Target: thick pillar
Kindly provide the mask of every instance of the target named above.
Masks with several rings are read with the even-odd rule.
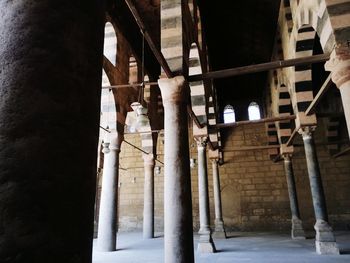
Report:
[[[215,246],[211,236],[210,221],[209,199],[208,186],[207,163],[206,152],[206,148],[208,137],[196,137],[195,139],[197,143],[198,159],[198,181],[199,193],[199,209],[200,225],[199,234],[200,236],[198,246],[198,251],[205,253],[215,253]]]
[[[165,165],[164,180],[164,247],[165,263],[194,263],[193,236],[192,213],[191,182],[189,160],[188,125],[186,109],[190,92],[184,82],[184,77],[178,76],[171,79],[160,79],[158,82],[162,96],[164,108],[164,137],[165,141],[164,146],[164,161]]]
[[[339,254],[339,250],[337,246],[333,231],[331,227],[328,222],[328,218],[325,199],[322,183],[314,142],[313,137],[313,129],[310,127],[304,127],[300,130],[304,143],[305,152],[306,158],[307,166],[310,183],[313,205],[316,219],[316,223],[314,227],[316,231],[316,252],[319,254]]]
[[[288,190],[289,196],[292,219],[291,218],[292,226],[291,235],[293,239],[305,239],[305,233],[303,229],[302,222],[300,218],[300,214],[299,210],[298,201],[295,182],[293,169],[292,164],[291,155],[289,154],[285,154],[283,155],[284,161],[284,165]]]
[[[116,250],[117,215],[117,207],[119,167],[119,158],[120,148],[122,140],[122,136],[119,135],[114,132],[110,135],[110,140],[105,142],[103,145],[104,161],[102,180],[102,184],[100,205],[99,216],[98,229],[97,250],[106,252]]]
[[[331,71],[332,80],[340,90],[345,118],[347,123],[347,127],[349,136],[350,136],[350,53],[349,48],[347,43],[345,47],[338,47],[332,51],[330,60],[325,64],[325,69]]]
[[[87,263],[91,262],[92,247],[96,169],[102,60],[104,11],[103,1],[63,0],[59,2],[46,0],[0,1],[0,187],[0,262],[66,262]]]
[[[214,201],[215,215],[215,226],[214,237],[219,238],[226,238],[226,235],[222,213],[221,192],[220,185],[220,181],[218,164],[218,160],[216,159],[212,159],[211,162],[212,162],[213,178]]]
[[[152,153],[148,155],[144,154],[143,156],[144,162],[144,171],[145,175],[144,182],[144,198],[143,221],[143,239],[149,239],[154,237],[154,173],[155,161]]]

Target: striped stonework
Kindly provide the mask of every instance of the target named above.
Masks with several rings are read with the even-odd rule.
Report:
[[[218,132],[216,128],[212,128],[211,126],[215,126],[217,124],[215,108],[213,98],[212,96],[209,97],[208,108],[208,112],[209,134],[209,138],[215,150],[219,146],[218,143],[219,139]]]
[[[300,66],[295,66],[295,82],[293,96],[293,105],[294,111],[297,115],[296,124],[297,128],[304,126],[316,125],[317,122],[315,114],[306,117],[305,112],[308,107],[313,100],[312,77],[312,72],[311,65],[304,65]],[[316,33],[313,28],[313,27],[309,25],[305,25],[299,29],[298,40],[296,43],[296,52],[295,54],[296,58],[301,57],[310,56],[313,54],[313,50]]]
[[[350,38],[350,0],[328,0],[326,1],[327,5],[327,11],[329,18],[331,27],[333,31],[333,33],[335,37],[335,42],[339,45],[344,43],[347,44]]]
[[[142,127],[137,130],[140,132],[141,132],[141,140],[142,150],[150,154],[156,154],[156,144],[154,141],[153,134],[151,131],[151,127],[148,123],[148,126]]]
[[[278,142],[277,130],[276,127],[274,123],[267,123],[266,126],[268,138],[268,144],[271,145],[276,145],[280,144]],[[268,153],[271,160],[275,160],[279,154],[279,152],[278,148],[274,148],[272,149],[268,149]]]
[[[335,35],[333,31],[333,25],[332,25],[328,10],[334,3],[340,1],[334,0],[321,0],[315,1],[305,0],[301,0],[296,13],[296,18],[293,17],[294,23],[291,39],[291,45],[296,46],[296,44],[299,40],[300,31],[306,27],[311,27],[315,31],[316,31],[320,39],[320,42],[323,49],[324,53],[330,53],[333,48],[335,44]]]
[[[138,66],[136,60],[132,55],[129,59],[129,83],[132,84],[137,83],[139,82],[138,75],[139,74],[138,70]]]
[[[194,124],[193,127],[193,136],[202,136],[207,135],[208,131],[206,126],[208,121],[207,120],[207,107],[205,89],[203,81],[197,81],[189,83],[191,94],[191,101],[192,109],[198,120],[204,127],[200,129]],[[198,49],[196,44],[192,44],[190,52],[189,61],[189,76],[203,73],[202,72],[200,58]]]
[[[290,4],[290,0],[285,0],[283,1],[284,7],[285,17],[287,29],[288,33],[291,33],[293,28],[293,21],[291,8]]]
[[[324,118],[326,129],[327,144],[328,143],[327,147],[330,155],[333,155],[339,152],[340,148],[340,144],[338,142],[340,138],[339,132],[339,126],[341,121],[341,117],[332,117],[328,118]]]
[[[292,133],[291,120],[284,120],[286,121],[275,122],[276,125],[279,143],[281,147],[280,149],[280,153],[283,154],[289,153],[293,153],[293,146],[288,146],[286,145]],[[278,94],[278,115],[281,116],[287,116],[291,115],[292,111],[292,108],[290,96],[288,89],[285,85],[281,84],[279,88]]]
[[[112,90],[106,89],[102,89],[101,94],[101,113],[100,124],[103,128],[107,128],[107,126],[109,130],[115,130],[116,128],[116,118],[117,120],[116,107],[113,92]],[[103,69],[102,80],[102,86],[110,86],[110,83],[106,74],[104,70]]]
[[[162,0],[161,3],[161,50],[172,72],[177,72],[182,71],[183,65],[183,36],[182,13],[182,0]]]

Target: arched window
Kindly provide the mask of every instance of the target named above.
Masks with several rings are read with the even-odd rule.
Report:
[[[104,49],[103,53],[108,60],[115,66],[116,66],[117,45],[117,39],[115,31],[113,25],[109,22],[108,21],[105,25],[104,47]]]
[[[249,105],[248,110],[249,120],[257,120],[261,119],[260,110],[259,105],[255,102],[251,102]]]
[[[233,107],[230,105],[226,105],[228,106],[225,106],[223,114],[224,119],[224,123],[232,123],[236,121],[235,117],[235,113]]]

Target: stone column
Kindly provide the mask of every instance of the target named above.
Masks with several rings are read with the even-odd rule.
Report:
[[[162,96],[164,108],[164,161],[165,165],[164,178],[164,247],[165,263],[194,263],[192,212],[191,183],[189,160],[188,126],[186,109],[189,96],[189,91],[183,76],[178,76],[171,79],[159,79],[158,82]]]
[[[211,236],[210,221],[209,199],[208,188],[207,163],[206,152],[206,148],[208,137],[194,137],[197,143],[198,159],[198,173],[199,201],[199,205],[200,227],[199,232],[198,232],[200,236],[198,246],[198,251],[205,253],[215,253],[215,246]]]
[[[91,263],[92,247],[96,169],[102,62],[104,11],[103,1],[63,0],[59,2],[46,0],[29,0],[25,1],[0,1],[0,181],[0,262],[68,262]]]
[[[149,239],[154,237],[154,172],[155,162],[153,154],[148,155],[144,154],[143,156],[144,162],[144,171],[145,175],[144,182],[144,199],[143,222],[143,239]]]
[[[214,201],[215,213],[215,228],[214,237],[219,238],[226,238],[226,235],[222,213],[221,192],[220,185],[220,181],[218,164],[218,160],[216,159],[212,159],[211,162],[212,162],[213,178]]]
[[[305,239],[305,233],[303,229],[302,222],[300,218],[300,214],[299,210],[298,201],[295,182],[293,169],[292,164],[291,155],[289,154],[285,154],[283,155],[284,161],[284,165],[288,190],[289,196],[292,219],[291,218],[292,226],[291,235],[293,239]]]
[[[325,65],[326,70],[331,71],[332,80],[340,90],[346,122],[347,122],[347,126],[349,137],[350,135],[350,51],[347,43],[345,47],[337,47],[332,53],[329,61]]]
[[[104,162],[102,180],[102,184],[100,206],[98,228],[98,232],[97,247],[99,251],[107,252],[116,250],[117,215],[117,207],[119,167],[119,158],[120,148],[123,137],[114,132],[110,136],[111,139],[103,143]]]
[[[327,210],[320,172],[313,137],[313,127],[304,127],[299,131],[303,137],[306,159],[308,172],[310,183],[313,205],[316,219],[316,223],[314,227],[316,231],[316,252],[319,254],[339,254],[339,250],[337,246],[333,231],[331,227],[328,222]]]

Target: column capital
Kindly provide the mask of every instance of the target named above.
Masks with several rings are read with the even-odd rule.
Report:
[[[197,137],[194,137],[195,142],[196,140],[197,146],[198,147],[204,147],[204,148],[206,147],[209,140],[210,139],[206,136],[201,136]]]
[[[184,102],[188,100],[189,90],[187,85],[185,85],[185,78],[182,76],[175,76],[177,77],[167,79],[163,78],[158,80],[159,87],[161,91],[163,103],[164,105],[169,104],[177,104],[181,102]]]
[[[124,140],[124,136],[118,132],[112,131],[113,132],[109,133],[106,139],[106,143],[105,141],[103,145],[107,144],[109,145],[105,145],[110,149],[108,150],[120,151],[122,141]]]
[[[292,154],[290,153],[285,153],[283,155],[282,153],[282,157],[285,159],[283,160],[290,162],[292,158]]]
[[[314,126],[304,126],[306,127],[301,127],[298,131],[298,133],[302,135],[304,141],[306,139],[311,139],[312,137],[313,132],[314,132],[316,127]]]
[[[219,160],[219,158],[210,158],[210,160],[213,164],[214,163],[218,164]]]
[[[350,82],[350,48],[347,46],[337,46],[332,52],[329,60],[325,64],[325,68],[326,70],[331,72],[331,76],[332,80],[337,86],[339,88],[341,88],[344,83]]]
[[[109,142],[106,142],[102,143],[103,148],[102,151],[104,154],[108,154],[110,151],[109,147],[110,143]]]
[[[144,154],[143,152],[142,156],[144,161],[144,165],[150,166],[154,166],[155,164],[155,159],[156,157],[152,154]]]

